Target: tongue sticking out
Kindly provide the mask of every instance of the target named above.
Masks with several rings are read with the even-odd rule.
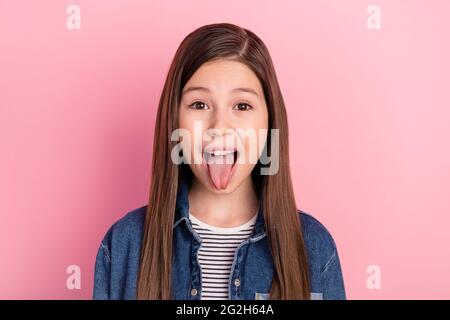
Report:
[[[232,170],[234,163],[234,153],[230,153],[226,155],[222,155],[210,156],[208,160],[207,159],[208,172],[212,181],[217,189],[226,189],[232,174]]]

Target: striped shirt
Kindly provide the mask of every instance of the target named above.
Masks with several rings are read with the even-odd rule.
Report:
[[[189,215],[193,228],[201,238],[202,242],[198,252],[198,259],[202,273],[202,282],[201,299],[206,300],[227,300],[229,291],[228,287],[230,274],[236,248],[244,241],[249,238],[253,230],[257,217],[257,213],[248,222],[236,227],[215,227],[205,223],[195,217],[189,211]]]

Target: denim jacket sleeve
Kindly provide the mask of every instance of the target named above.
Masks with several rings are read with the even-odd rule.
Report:
[[[345,300],[346,298],[344,284],[341,267],[338,254],[336,247],[335,247],[328,261],[323,268],[321,272],[321,280],[323,291],[323,299],[332,300]]]
[[[106,300],[128,300],[136,298],[136,281],[139,268],[140,249],[145,213],[145,206],[128,213],[113,224],[106,233],[99,246],[96,258],[94,274],[94,280],[93,299]]]
[[[111,267],[111,255],[108,246],[107,241],[110,235],[109,230],[105,237],[101,242],[97,253],[95,265],[94,278],[94,282],[93,299],[98,300],[106,300],[110,299],[110,289]]]
[[[311,299],[336,300],[341,300],[346,299],[344,283],[338,251],[334,240],[330,233],[322,223],[309,214],[300,210],[300,215],[305,245],[306,245],[310,273]]]

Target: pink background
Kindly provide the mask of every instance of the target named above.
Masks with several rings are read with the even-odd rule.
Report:
[[[292,171],[298,207],[312,214],[325,224],[337,242],[343,268],[348,299],[450,298],[450,124],[450,1],[331,1],[112,1],[32,1],[0,0],[0,298],[91,299],[95,256],[100,241],[109,226],[127,212],[146,203],[149,184],[153,129],[158,99],[172,57],[181,40],[191,31],[202,25],[215,22],[231,22],[250,29],[260,36],[271,51],[289,114]],[[81,9],[81,30],[66,29],[66,6],[77,3]],[[73,264],[81,266],[81,290],[66,289],[66,267]],[[375,3],[381,7],[381,30],[370,30],[366,27],[367,7]],[[366,268],[377,264],[381,269],[381,290],[370,290],[366,284]]]

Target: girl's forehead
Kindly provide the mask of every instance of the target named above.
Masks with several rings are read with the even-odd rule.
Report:
[[[215,60],[203,64],[199,67],[186,84],[182,93],[187,93],[191,87],[203,87],[203,92],[226,91],[240,91],[236,88],[249,88],[248,92],[254,91],[260,95],[262,92],[262,87],[256,74],[245,64],[237,61],[229,60]]]

